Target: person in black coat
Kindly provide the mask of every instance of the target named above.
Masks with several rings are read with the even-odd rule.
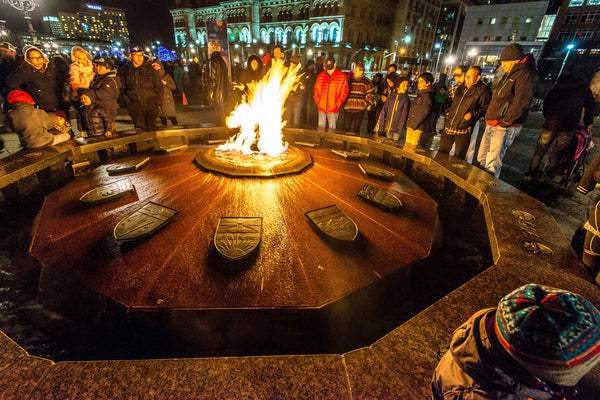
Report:
[[[420,75],[417,82],[418,88],[417,96],[411,104],[407,122],[407,130],[406,141],[404,147],[406,149],[413,150],[417,148],[422,133],[428,129],[429,122],[432,112],[434,103],[435,89],[432,85],[434,81],[433,75],[427,72]]]
[[[116,134],[116,121],[118,106],[118,101],[120,85],[120,81],[117,75],[114,64],[111,59],[104,56],[94,61],[95,76],[90,84],[88,89],[80,89],[80,93],[89,97],[93,103],[98,105],[105,111],[110,122],[112,134]]]
[[[246,69],[242,72],[241,77],[241,83],[247,88],[248,83],[256,83],[260,81],[264,74],[263,72],[264,68],[263,67],[262,60],[256,55],[251,55],[247,61],[247,65]]]
[[[491,91],[487,85],[483,84],[480,80],[482,72],[481,68],[477,66],[472,66],[466,73],[465,83],[456,89],[452,103],[445,117],[445,128],[441,137],[439,151],[441,153],[449,153],[454,143],[455,147],[455,156],[464,160],[468,149],[472,131],[475,124],[485,113],[491,98]]]
[[[158,73],[153,69],[151,60],[145,56],[141,47],[136,45],[130,47],[129,61],[119,70],[119,75],[121,83],[121,95],[136,128],[144,129],[148,130],[154,127],[159,110],[159,106],[163,96],[163,85]]]
[[[81,104],[78,109],[77,116],[78,129],[80,132],[82,137],[98,137],[105,136],[110,137],[112,134],[110,121],[105,110],[97,104],[92,103],[91,99],[85,95],[81,95]]]
[[[227,65],[222,57],[220,52],[221,48],[217,41],[210,41],[208,46],[210,57],[207,64],[206,85],[208,93],[208,97],[209,105],[212,105],[216,120],[217,126],[224,126],[225,120],[225,105],[227,101],[227,96],[229,88],[229,81]]]
[[[36,46],[25,46],[23,50],[24,62],[6,79],[6,91],[10,92],[16,90],[21,90],[31,95],[35,103],[39,108],[49,112],[54,112],[60,108],[60,101],[59,90],[53,66],[49,63],[49,59]],[[64,116],[64,111],[61,116]]]
[[[16,49],[11,43],[5,42],[0,42],[0,95],[6,99],[8,95],[9,91],[7,90],[6,83],[7,77],[16,71],[16,69],[21,65],[22,59],[17,56]]]
[[[545,154],[552,143],[556,140],[556,144],[552,149],[549,161],[545,173],[551,177],[554,175],[562,154],[572,141],[574,133],[579,127],[583,110],[584,112],[583,125],[591,129],[596,112],[596,106],[594,98],[589,86],[579,79],[573,76],[562,74],[553,88],[548,94],[544,101],[543,108],[543,113],[545,120],[538,138],[536,150],[532,158],[529,169],[524,178],[524,182],[528,182],[538,175],[538,168]]]

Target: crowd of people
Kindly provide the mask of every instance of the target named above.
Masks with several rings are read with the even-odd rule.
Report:
[[[343,73],[334,58],[321,55],[301,65],[302,55],[294,54],[286,61],[284,46],[277,45],[264,57],[249,55],[245,69],[236,64],[229,70],[217,41],[208,43],[209,59],[203,64],[196,58],[187,65],[187,75],[179,62],[163,62],[145,55],[141,46],[131,45],[126,61],[105,56],[95,59],[81,47],[73,47],[69,62],[59,55],[48,58],[38,47],[25,46],[20,57],[10,43],[0,42],[0,90],[4,99],[5,125],[20,134],[25,147],[47,146],[66,140],[65,132],[73,136],[68,117],[69,110],[77,109],[78,135],[91,138],[117,135],[115,123],[119,104],[126,107],[136,129],[145,130],[154,128],[158,117],[163,125],[177,125],[174,93],[185,96],[212,107],[217,125],[224,126],[226,116],[248,90],[249,83],[258,81],[277,63],[298,70],[296,83],[286,99],[284,118],[288,127],[314,127],[396,142],[407,150],[428,148],[434,135],[440,134],[439,151],[473,162],[477,142],[481,141],[475,163],[498,178],[506,151],[518,135],[526,119],[538,80],[533,56],[525,53],[519,44],[511,43],[499,54],[500,65],[491,86],[482,81],[482,69],[478,66],[459,66],[453,71],[449,87],[444,79],[436,82],[430,72],[401,74],[394,63],[389,66],[386,75],[377,72],[370,80],[366,75],[364,62],[356,60],[352,71]],[[596,113],[594,99],[585,83],[575,76],[562,75],[544,102],[545,121],[525,182],[540,177],[539,163],[553,142],[551,160],[544,171],[551,176],[557,159],[571,140],[573,131],[580,121],[577,116],[584,112],[584,125],[589,126]],[[24,117],[33,108],[45,112],[56,121],[53,127],[48,127],[48,118],[37,113],[35,118]],[[486,123],[483,135],[478,141],[479,123]],[[443,116],[443,129],[437,130],[438,119]],[[39,140],[30,140],[39,131]]]

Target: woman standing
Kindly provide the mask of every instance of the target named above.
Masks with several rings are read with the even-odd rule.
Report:
[[[163,126],[167,126],[167,119],[169,119],[174,126],[178,125],[176,114],[175,105],[172,91],[177,89],[177,87],[172,77],[168,74],[167,74],[160,61],[155,60],[152,65],[152,66],[159,74],[163,87],[163,95],[162,100],[159,104],[159,117]]]

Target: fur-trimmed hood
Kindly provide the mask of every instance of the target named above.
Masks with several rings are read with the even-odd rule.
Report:
[[[73,46],[71,50],[71,60],[73,63],[77,62],[75,58],[76,54],[81,52],[84,53],[90,64],[92,63],[93,59],[92,55],[80,46]]]
[[[28,60],[28,53],[33,50],[40,52],[40,53],[44,59],[44,68],[47,68],[49,61],[48,57],[44,54],[44,52],[37,47],[33,45],[28,45],[23,47],[22,51],[25,62],[32,66],[34,66]]]

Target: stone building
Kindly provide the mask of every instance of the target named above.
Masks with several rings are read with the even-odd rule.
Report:
[[[176,44],[178,51],[185,60],[196,56],[201,59],[206,59],[206,20],[221,20],[227,22],[233,62],[242,62],[251,54],[263,54],[271,50],[276,43],[283,45],[288,55],[292,52],[301,52],[307,59],[321,55],[334,56],[341,68],[350,68],[355,60],[363,60],[368,70],[378,70],[393,62],[402,63],[409,67],[426,64],[432,48],[440,0],[412,0],[401,4],[393,0],[265,0],[209,1],[174,0],[171,12],[173,18]]]

